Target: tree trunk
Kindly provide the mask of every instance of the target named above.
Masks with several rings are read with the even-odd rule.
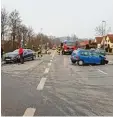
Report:
[[[14,44],[15,38],[15,34],[13,34],[12,39],[12,48],[14,51],[15,47],[15,42]]]

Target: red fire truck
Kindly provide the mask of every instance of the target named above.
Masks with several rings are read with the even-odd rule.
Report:
[[[76,42],[70,41],[65,41],[67,42],[63,42],[62,45],[62,54],[65,55],[66,53],[70,54],[75,50],[77,49],[76,44]]]

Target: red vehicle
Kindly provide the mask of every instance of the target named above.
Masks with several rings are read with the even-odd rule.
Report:
[[[62,53],[63,55],[67,53],[70,54],[75,50],[77,49],[76,44],[76,42],[72,42],[68,41],[70,42],[64,42],[62,48]]]

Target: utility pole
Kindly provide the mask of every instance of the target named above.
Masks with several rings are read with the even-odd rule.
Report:
[[[41,46],[42,49],[42,31],[43,29],[41,28],[40,30],[41,38],[40,40]]]
[[[102,36],[105,36],[106,34],[106,21],[102,21]]]

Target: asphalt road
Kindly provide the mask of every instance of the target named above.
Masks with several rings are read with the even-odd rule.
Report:
[[[63,55],[58,55],[53,52],[52,55],[47,55],[42,58],[42,60],[37,60],[27,63],[26,61],[25,65],[10,65],[2,66],[1,89],[1,101],[2,107],[1,111],[3,116],[30,116],[28,115],[35,116],[86,116],[84,115],[91,116],[95,115],[98,116],[113,116],[113,64],[111,63],[107,65],[89,66],[82,66],[72,65],[70,61],[70,56],[66,55],[62,56]],[[110,59],[112,62],[112,58],[110,55]]]

